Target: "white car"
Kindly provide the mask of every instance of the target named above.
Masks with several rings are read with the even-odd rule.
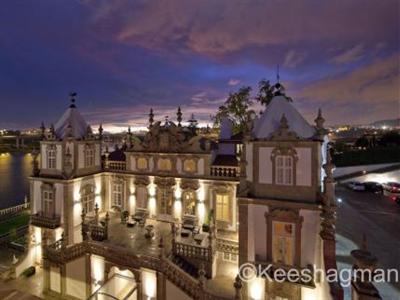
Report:
[[[355,181],[350,181],[352,182],[348,182],[347,185],[348,188],[355,191],[365,191],[365,187],[363,183]]]

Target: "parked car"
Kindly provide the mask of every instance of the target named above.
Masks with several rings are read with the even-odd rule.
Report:
[[[388,183],[384,183],[383,186],[384,191],[391,194],[400,194],[400,183],[394,182],[386,182]]]
[[[370,181],[371,182],[364,182],[363,184],[365,188],[365,190],[370,192],[377,193],[383,193],[383,188],[382,184],[378,182],[374,182]]]
[[[395,195],[389,196],[390,199],[399,205],[400,205],[400,193],[399,195]]]
[[[366,189],[363,183],[355,181],[350,181],[352,182],[348,182],[347,185],[348,188],[355,191],[365,191]]]

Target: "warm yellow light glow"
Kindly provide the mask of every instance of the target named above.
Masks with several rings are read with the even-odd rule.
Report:
[[[181,199],[182,195],[182,190],[180,186],[180,179],[176,179],[175,181],[176,183],[174,193],[175,199]]]
[[[59,227],[60,228],[55,229],[55,238],[56,240],[60,240],[63,232],[63,228]]]
[[[133,213],[135,211],[136,207],[136,196],[133,194],[129,196],[129,204],[130,212]]]
[[[97,288],[101,285],[99,283],[104,281],[104,269],[105,267],[104,260],[102,257],[94,255],[92,255],[91,258],[91,268],[92,272],[91,277],[92,275],[92,280],[96,283],[95,288]]]
[[[200,182],[200,186],[197,192],[197,197],[200,202],[204,202],[205,200],[205,187],[203,182]]]
[[[157,279],[156,274],[155,272],[147,269],[142,269],[142,275],[143,291],[144,295],[151,298],[155,298],[156,296]]]
[[[198,203],[197,207],[198,217],[200,224],[203,224],[205,220],[205,204],[203,203]]]
[[[264,300],[265,288],[265,282],[263,278],[260,278],[256,277],[249,282],[249,290],[250,298],[256,300]]]
[[[308,300],[313,300],[322,299],[318,297],[317,296],[317,291],[320,289],[314,289],[302,287],[301,290],[301,295],[302,293],[301,299]]]
[[[174,203],[174,217],[178,219],[181,219],[182,209],[182,202],[179,200],[175,200]]]
[[[73,197],[74,202],[76,202],[80,200],[80,194],[81,182],[75,182],[73,189]]]
[[[100,195],[96,195],[95,198],[95,202],[98,206],[101,211],[102,203],[102,199]]]
[[[156,187],[152,182],[150,185],[149,183],[148,190],[149,196],[154,197],[155,197],[156,193]]]
[[[149,200],[148,208],[149,210],[150,216],[152,216],[156,215],[156,201],[155,197],[150,197]]]

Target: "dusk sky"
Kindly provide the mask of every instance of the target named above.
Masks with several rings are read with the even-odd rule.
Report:
[[[71,90],[78,93],[77,106],[88,121],[94,125],[102,123],[109,129],[146,125],[149,108],[153,107],[157,118],[162,119],[167,115],[174,119],[177,106],[181,106],[186,120],[192,112],[201,121],[208,121],[230,92],[249,84],[255,89],[259,80],[263,78],[275,81],[277,63],[281,67],[280,76],[288,95],[294,99],[294,105],[312,122],[320,106],[328,124],[352,124],[399,117],[400,81],[400,13],[398,0],[210,0],[32,0],[2,0],[0,11],[0,128],[17,128],[38,127],[43,119],[47,127],[58,119],[69,103],[68,95]]]

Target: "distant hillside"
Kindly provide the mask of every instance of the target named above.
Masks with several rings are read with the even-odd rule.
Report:
[[[389,126],[389,127],[400,126],[400,118],[396,118],[398,119],[392,119],[382,120],[376,121],[370,124],[371,125],[376,127]]]

